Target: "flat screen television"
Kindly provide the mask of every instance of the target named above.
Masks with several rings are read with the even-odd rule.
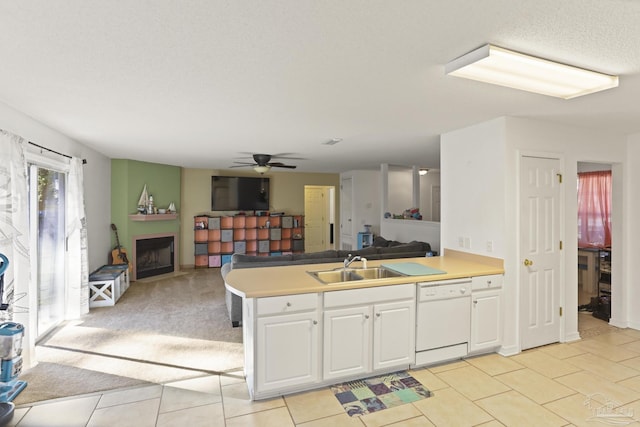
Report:
[[[260,177],[211,176],[211,211],[218,211],[269,210],[269,201],[270,185],[269,178]]]

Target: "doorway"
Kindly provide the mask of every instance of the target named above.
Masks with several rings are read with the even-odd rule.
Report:
[[[32,267],[35,275],[35,291],[37,296],[36,325],[36,339],[40,338],[63,321],[65,317],[66,261],[65,233],[66,217],[66,197],[67,177],[65,172],[36,164],[29,164],[30,231],[35,243],[35,255]]]
[[[321,186],[305,185],[305,195],[304,199],[305,215],[305,252],[318,252],[332,248],[334,244],[335,190],[334,186]]]
[[[613,184],[612,164],[607,164],[584,162],[577,162],[577,180],[578,196],[577,205],[578,219],[578,279],[577,284],[579,324],[587,315],[609,323],[611,316],[612,288],[612,261],[616,255],[612,252]]]

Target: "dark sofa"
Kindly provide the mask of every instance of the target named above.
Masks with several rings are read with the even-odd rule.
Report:
[[[271,256],[256,256],[241,254],[233,254],[231,262],[223,265],[221,269],[223,281],[231,269],[264,267],[342,262],[350,254],[354,256],[359,255],[369,260],[422,257],[433,254],[429,243],[414,241],[407,243],[387,240],[379,236],[374,239],[372,246],[358,250],[328,250],[319,252]],[[234,327],[240,325],[242,321],[242,298],[227,289],[225,298],[229,316]]]

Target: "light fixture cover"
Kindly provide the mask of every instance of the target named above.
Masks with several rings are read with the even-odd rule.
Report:
[[[269,171],[271,167],[268,165],[260,166],[262,165],[257,165],[253,167],[254,171],[255,171],[261,174],[265,174],[264,173]]]
[[[618,77],[555,62],[512,51],[499,47],[487,44],[456,59],[446,64],[445,69],[446,74],[546,95],[568,99],[616,87],[618,86]]]

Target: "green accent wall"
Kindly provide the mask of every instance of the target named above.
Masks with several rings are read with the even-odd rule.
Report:
[[[133,253],[132,242],[132,236],[145,234],[166,233],[177,233],[177,244],[180,238],[180,219],[163,221],[132,221],[128,215],[137,214],[137,204],[145,184],[149,195],[153,197],[155,206],[159,208],[166,208],[172,201],[175,205],[177,212],[180,213],[181,190],[181,167],[122,159],[111,159],[111,221],[117,227],[121,245],[125,247],[128,253]],[[112,247],[116,247],[115,236],[112,232]]]

